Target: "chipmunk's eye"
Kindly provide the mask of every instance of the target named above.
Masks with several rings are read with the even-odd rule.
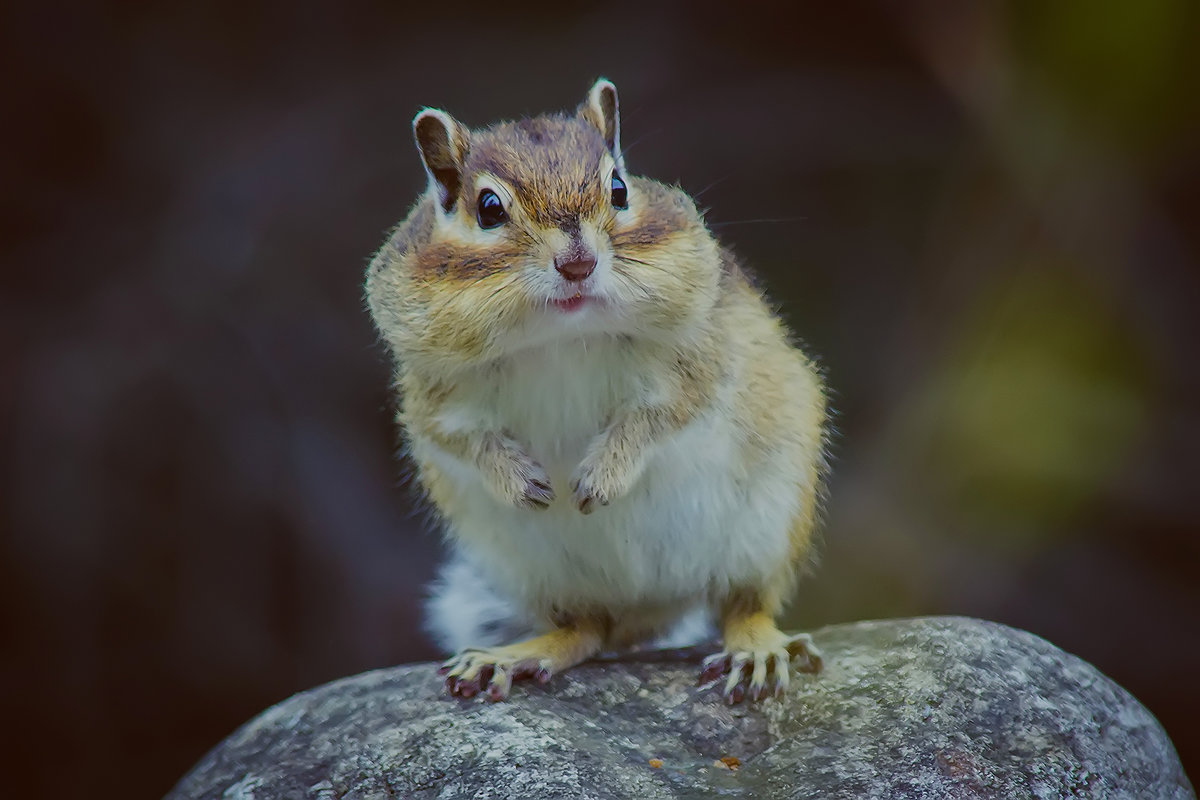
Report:
[[[508,216],[498,195],[492,190],[484,189],[479,196],[477,206],[477,217],[480,227],[484,229],[495,228],[508,220]]]
[[[628,209],[627,186],[621,177],[614,171],[611,181],[611,199],[613,206],[619,209]]]

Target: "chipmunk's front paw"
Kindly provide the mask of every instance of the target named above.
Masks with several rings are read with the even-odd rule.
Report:
[[[793,658],[798,659],[797,670],[818,673],[822,667],[822,656],[807,633],[789,636],[780,633],[780,638],[765,649],[739,650],[724,650],[703,660],[699,683],[703,685],[719,680],[723,675],[726,679],[722,691],[728,703],[735,704],[745,699],[760,700],[770,695],[781,696],[786,690],[790,681],[790,666]]]
[[[488,477],[487,483],[493,494],[503,501],[519,507],[535,509],[545,509],[555,500],[555,494],[551,486],[549,477],[541,465],[519,450],[514,448],[506,451],[505,456]]]
[[[445,687],[451,695],[467,698],[483,693],[487,699],[494,702],[506,699],[510,692],[513,681],[532,678],[541,683],[548,682],[553,673],[553,661],[548,658],[541,658],[515,653],[513,647],[500,647],[488,649],[468,649],[445,662],[439,670],[439,674],[445,676]]]
[[[633,482],[633,476],[614,459],[606,458],[602,455],[595,454],[587,456],[577,469],[571,483],[574,502],[580,511],[585,514],[590,514],[600,506],[604,506],[627,493]]]
[[[554,501],[555,495],[548,478],[543,471],[540,476],[529,477],[526,481],[516,505],[537,509],[545,509]]]

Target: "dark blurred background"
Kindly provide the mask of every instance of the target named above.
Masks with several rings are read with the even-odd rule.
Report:
[[[1200,201],[1199,4],[1186,0],[932,4],[845,0],[775,15],[714,3],[517,7],[495,3],[170,3],[4,4],[2,14],[0,429],[0,629],[6,794],[38,796],[67,781],[92,796],[159,797],[211,746],[265,706],[337,676],[437,655],[419,631],[419,600],[440,554],[436,536],[423,532],[395,461],[387,360],[363,308],[360,279],[368,257],[424,186],[409,121],[422,104],[442,106],[470,125],[575,105],[600,74],[620,86],[629,168],[699,193],[714,229],[760,272],[786,317],[824,363],[840,415],[822,567],[801,589],[789,622],[806,627],[871,617],[967,613],[1026,628],[1089,660],[1140,697],[1166,725],[1194,777],[1200,764],[1198,600],[1200,408]]]

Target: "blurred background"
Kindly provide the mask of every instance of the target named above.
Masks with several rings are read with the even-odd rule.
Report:
[[[35,796],[66,780],[97,797],[159,797],[211,746],[270,703],[339,676],[437,655],[419,629],[419,603],[441,549],[414,511],[397,462],[387,359],[361,303],[365,262],[424,186],[409,122],[421,105],[441,106],[471,125],[575,106],[600,74],[619,85],[629,168],[699,193],[712,227],[761,274],[784,315],[826,367],[839,417],[821,568],[801,588],[789,622],[796,626],[922,614],[973,614],[1028,629],[1091,661],[1138,696],[1165,723],[1193,777],[1199,765],[1200,513],[1196,460],[1200,453],[1200,126],[1200,5],[1190,1],[929,4],[845,0],[772,15],[712,2],[525,8],[493,3],[149,3],[3,4],[0,17],[4,149],[0,161],[0,526],[0,666],[6,793]]]

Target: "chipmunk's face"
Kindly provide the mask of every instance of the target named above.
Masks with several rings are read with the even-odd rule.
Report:
[[[682,191],[627,175],[620,155],[616,91],[609,82],[600,81],[575,116],[544,116],[470,132],[442,111],[426,110],[414,120],[415,135],[430,178],[429,192],[436,211],[430,238],[407,256],[412,291],[428,296],[422,319],[431,336],[447,336],[447,346],[495,354],[579,334],[602,333],[636,335],[689,324],[710,305],[716,288],[715,247],[690,199]]]

